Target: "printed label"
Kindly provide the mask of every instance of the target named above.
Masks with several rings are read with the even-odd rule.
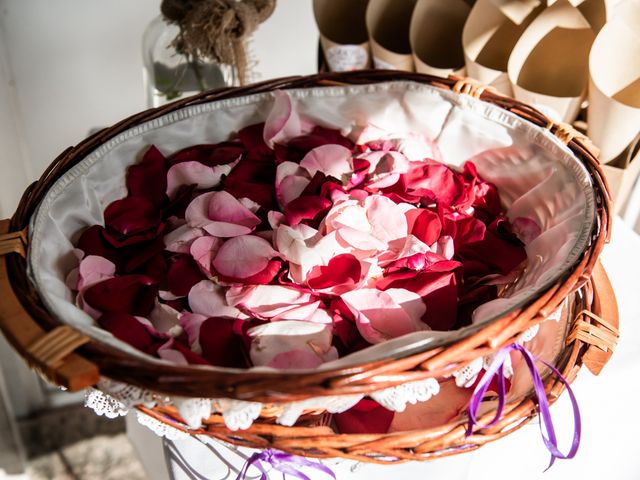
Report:
[[[368,54],[366,49],[358,45],[337,45],[326,50],[325,55],[331,71],[340,72],[364,69],[367,65],[368,59]]]

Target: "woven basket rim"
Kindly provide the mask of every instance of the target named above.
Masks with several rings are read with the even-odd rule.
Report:
[[[409,355],[392,361],[386,360],[367,362],[353,367],[332,369],[311,373],[255,372],[217,367],[177,367],[168,365],[148,364],[143,372],[132,372],[129,366],[141,367],[110,347],[92,343],[81,348],[80,352],[97,364],[106,376],[141,386],[155,385],[164,393],[178,393],[190,396],[203,396],[202,390],[189,385],[211,384],[212,379],[223,382],[221,387],[207,390],[217,392],[217,396],[226,396],[234,398],[299,398],[301,386],[315,390],[313,396],[334,394],[338,390],[342,392],[369,391],[434,375],[439,371],[425,369],[423,364],[433,357],[441,357],[446,349],[442,347]],[[93,135],[77,146],[64,152],[51,165],[39,180],[26,191],[11,222],[12,230],[20,230],[27,227],[29,220],[50,186],[69,169],[105,142],[135,125],[154,119],[181,108],[213,101],[282,89],[303,88],[323,86],[377,83],[402,80],[428,84],[455,91],[461,81],[457,79],[444,79],[427,75],[380,71],[336,74],[322,74],[305,77],[293,77],[268,81],[247,87],[223,89],[205,93],[158,108],[139,113]],[[507,342],[542,312],[533,306],[547,307],[550,300],[563,298],[557,293],[574,289],[585,280],[610,232],[608,217],[610,202],[606,182],[595,157],[588,145],[574,135],[566,143],[577,158],[581,160],[592,176],[600,217],[596,223],[590,248],[576,267],[580,272],[553,285],[540,297],[514,315],[510,314],[488,325],[481,324],[464,339],[472,342],[457,342],[459,360],[466,361],[464,347],[493,349]],[[56,327],[59,323],[42,305],[37,292],[27,278],[25,262],[14,256],[8,259],[9,273],[14,283],[14,290],[30,315],[46,328]],[[477,91],[477,97],[490,102],[556,134],[564,132],[561,127],[536,110],[522,103],[487,90]],[[422,373],[418,375],[389,377],[395,363],[401,373],[422,364]],[[274,385],[286,383],[296,385],[285,392],[273,393]],[[166,376],[178,381],[173,385],[157,382],[158,376]],[[503,328],[495,328],[495,323],[500,323],[510,335],[492,336]],[[366,382],[377,374],[388,377]],[[484,332],[484,338],[474,338]],[[516,329],[517,318],[522,320]],[[546,307],[542,314],[551,312]],[[441,358],[440,367],[446,362]]]

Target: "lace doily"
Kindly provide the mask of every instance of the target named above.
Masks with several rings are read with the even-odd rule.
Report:
[[[341,413],[351,408],[363,398],[363,394],[341,396],[312,398],[297,402],[293,402],[285,405],[283,412],[277,417],[277,423],[286,426],[293,426],[304,410],[321,408],[331,413]]]
[[[106,418],[113,419],[121,416],[125,416],[128,412],[128,409],[120,402],[114,398],[96,389],[88,389],[85,394],[85,406],[91,409],[99,416],[105,416]]]
[[[151,430],[157,435],[172,441],[188,438],[189,434],[173,427],[143,413],[138,411],[137,414],[137,421]]]
[[[433,396],[438,394],[440,390],[439,383],[435,378],[430,378],[425,380],[408,383],[389,388],[370,394],[370,397],[387,409],[397,412],[401,412],[405,410],[407,403],[414,404],[427,401]]]
[[[261,403],[228,399],[215,399],[217,409],[221,412],[225,423],[228,428],[233,431],[250,428],[254,420],[258,418],[263,406]]]

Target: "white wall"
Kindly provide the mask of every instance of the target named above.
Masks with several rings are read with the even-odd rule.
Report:
[[[0,143],[3,147],[0,163],[0,214],[6,216],[14,209],[18,194],[23,190],[28,180],[35,179],[62,150],[81,141],[91,128],[106,126],[146,108],[142,81],[141,38],[146,25],[159,13],[160,0],[0,0],[0,56],[5,51],[8,71],[2,71],[0,90]],[[317,32],[313,18],[310,0],[278,0],[275,13],[257,32],[252,43],[253,52],[259,63],[257,72],[262,78],[313,73],[316,67]],[[10,89],[9,75],[15,80],[15,90]]]

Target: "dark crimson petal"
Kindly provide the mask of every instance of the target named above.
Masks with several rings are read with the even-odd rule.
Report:
[[[289,202],[285,208],[285,214],[288,225],[293,226],[298,224],[307,219],[312,224],[317,225],[325,214],[328,212],[332,205],[332,202],[326,198],[318,196],[301,196]]]
[[[163,251],[165,247],[163,239],[160,235],[150,240],[126,247],[119,250],[122,259],[118,265],[118,272],[127,274],[137,272],[138,269],[144,269],[144,265]]]
[[[145,317],[153,310],[158,292],[158,285],[153,279],[140,275],[125,275],[108,279],[89,287],[84,293],[84,299],[86,303],[96,310],[103,312],[126,313],[132,315]]]
[[[282,267],[282,261],[278,259],[272,259],[262,271],[247,278],[235,278],[222,275],[216,272],[219,279],[229,283],[237,283],[249,285],[269,284],[277,277]]]
[[[277,157],[280,162],[285,161],[290,161],[299,163],[306,154],[313,149],[326,144],[338,144],[350,150],[354,148],[354,143],[350,140],[342,135],[340,130],[330,129],[320,126],[316,126],[310,133],[296,137],[288,141],[287,145],[275,145],[274,149]]]
[[[314,175],[309,183],[301,193],[300,196],[324,196],[320,193],[322,192],[322,187],[328,182],[336,182],[330,179],[323,173],[319,169]]]
[[[191,202],[200,192],[196,191],[198,185],[192,184],[194,185],[181,185],[176,192],[165,209],[163,216],[165,219],[171,216],[174,216],[181,219],[185,218],[185,213],[186,209]]]
[[[264,122],[245,127],[238,132],[238,138],[248,152],[248,158],[254,160],[265,159],[273,157],[273,152],[264,141],[263,135],[265,123]]]
[[[522,245],[517,245],[505,239],[491,231],[487,231],[483,240],[479,242],[464,244],[459,250],[457,255],[464,260],[470,259],[485,263],[493,270],[505,275],[512,271],[517,266],[527,259],[526,251]]]
[[[177,296],[186,296],[194,285],[206,278],[199,267],[196,261],[189,255],[179,255],[172,263],[169,269],[167,277],[169,291]]]
[[[379,434],[388,432],[390,426],[394,416],[394,412],[388,410],[373,400],[365,398],[363,399],[350,409],[342,413],[334,414],[334,418],[339,432],[347,434],[370,433],[374,433]]]
[[[332,258],[329,262],[327,266],[322,266],[314,267],[309,274],[308,283],[309,287],[316,289],[322,289],[349,283],[356,283],[360,280],[361,272],[361,265],[358,259],[354,256],[350,254],[341,254]]]
[[[98,318],[97,322],[100,327],[110,332],[117,338],[140,350],[144,351],[151,346],[154,341],[154,337],[149,332],[145,326],[140,323],[134,316],[121,312],[107,312]]]
[[[437,241],[441,235],[442,227],[438,214],[427,209],[423,209],[416,218],[410,233],[426,244],[431,245]]]
[[[128,273],[134,273],[146,276],[154,280],[159,285],[161,289],[167,284],[168,264],[161,250],[160,250],[139,267],[135,269],[135,272],[125,272]]]
[[[472,320],[473,312],[481,305],[496,298],[497,296],[497,286],[493,285],[480,285],[473,288],[465,293],[461,294],[458,304],[458,319],[455,328],[461,328],[471,324]],[[467,290],[463,286],[462,291]]]
[[[199,342],[202,349],[202,357],[213,365],[224,367],[231,367],[242,368],[247,367],[243,350],[243,344],[241,338],[235,333],[234,328],[235,319],[212,317],[203,322],[200,328]]]
[[[120,251],[108,242],[104,237],[104,228],[100,225],[93,225],[85,230],[81,235],[76,245],[78,249],[82,250],[85,254],[85,256],[92,255],[100,256],[105,258],[117,265],[120,263],[121,259]]]
[[[130,166],[127,171],[126,180],[127,189],[130,197],[139,197],[144,199],[155,205],[160,205],[166,200],[167,176],[166,160],[162,154],[156,147],[152,145],[146,151],[140,163]]]
[[[118,248],[150,240],[159,235],[164,228],[164,224],[161,221],[161,210],[147,200],[137,197],[126,197],[126,198],[114,201],[104,211],[105,225],[104,237],[109,243]]]
[[[276,166],[274,161],[267,161],[244,159],[236,165],[224,181],[223,185],[223,189],[237,198],[247,197],[260,205],[267,210],[272,210],[276,208],[277,204],[275,196],[275,178]]]
[[[177,164],[190,161],[195,161],[211,167],[221,165],[232,163],[242,156],[246,151],[242,144],[238,142],[223,142],[216,144],[204,144],[187,147],[171,155],[168,160],[171,165]]]

